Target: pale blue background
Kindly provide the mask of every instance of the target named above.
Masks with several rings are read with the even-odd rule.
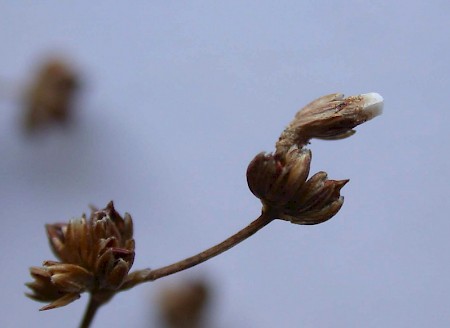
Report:
[[[449,146],[450,6],[448,1],[384,1],[166,1],[114,3],[110,1],[80,1],[72,5],[58,1],[3,1],[0,5],[0,72],[2,95],[0,102],[0,258],[1,268],[0,327],[77,327],[87,299],[86,295],[68,307],[43,313],[36,310],[43,305],[24,298],[24,283],[29,280],[28,267],[54,258],[47,244],[43,223],[67,220],[88,210],[88,203],[103,206],[113,198],[119,211],[132,213],[136,227],[137,255],[134,268],[159,267],[209,247],[247,224],[259,214],[260,204],[248,190],[245,178],[246,165],[258,151],[270,151],[282,130],[298,109],[318,96],[333,92],[353,94],[375,91],[385,96],[385,114],[359,128],[355,137],[339,142],[313,141],[312,171],[326,170],[332,179],[352,179],[342,191],[347,200],[336,218],[319,226],[299,226],[277,221],[236,248],[198,268],[178,275],[179,279],[204,275],[214,283],[211,326],[217,328],[242,327],[446,327],[450,325],[450,218],[448,152]],[[38,61],[55,52],[70,58],[82,74],[84,87],[75,125],[68,131],[55,128],[31,141],[24,138],[19,129],[20,105],[13,93],[30,79]],[[167,278],[120,295],[100,311],[93,327],[150,327],[154,320],[154,295],[168,282]]]

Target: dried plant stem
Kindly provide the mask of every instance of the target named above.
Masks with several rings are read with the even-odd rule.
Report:
[[[146,278],[146,281],[153,281],[158,279],[192,267],[201,263],[226,251],[254,234],[272,221],[273,221],[273,217],[263,213],[263,214],[243,229],[228,238],[224,241],[198,254],[164,267],[150,271]]]
[[[89,301],[85,311],[84,316],[81,323],[79,327],[82,328],[89,328],[97,311],[102,304],[102,303],[97,300],[93,295],[90,295]]]
[[[251,236],[271,222],[273,221],[276,216],[272,211],[263,211],[263,213],[255,220],[246,227],[222,242],[206,250],[195,255],[167,266],[154,270],[148,269],[137,271],[131,274],[133,278],[122,286],[121,290],[125,290],[133,287],[136,285],[144,282],[153,281],[172,274],[185,270],[208,260],[226,251]]]

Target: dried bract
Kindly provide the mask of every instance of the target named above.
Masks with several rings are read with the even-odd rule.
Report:
[[[344,95],[336,93],[321,97],[313,101],[298,112],[293,120],[284,131],[281,135],[276,145],[276,152],[281,153],[285,152],[293,145],[297,145],[301,148],[308,143],[310,139],[314,138],[325,139],[340,139],[348,137],[355,133],[353,128],[381,114],[383,106],[383,98],[377,93],[370,93],[344,98]]]
[[[40,310],[44,310],[63,306],[79,298],[81,293],[88,291],[94,294],[102,294],[104,299],[112,297],[126,279],[134,260],[134,252],[135,244],[133,238],[133,228],[131,216],[126,213],[123,219],[115,210],[111,201],[104,210],[92,212],[90,218],[83,217],[70,220],[68,224],[50,224],[46,226],[48,236],[51,248],[60,262],[45,261],[42,267],[32,267],[29,271],[35,280],[27,285],[33,292],[30,297],[39,301],[52,302]]]
[[[322,172],[317,173],[307,180],[310,168],[311,156],[310,150],[300,149],[296,146],[292,146],[286,154],[269,154],[261,153],[256,156],[249,165],[247,171],[247,182],[252,193],[261,200],[266,210],[271,210],[278,214],[279,218],[293,223],[310,225],[324,222],[334,216],[343,204],[343,199],[340,195],[340,190],[348,180],[335,181],[327,179],[326,173]]]

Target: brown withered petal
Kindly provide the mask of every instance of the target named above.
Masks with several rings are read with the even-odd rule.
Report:
[[[124,240],[128,240],[132,239],[133,233],[133,222],[130,214],[129,213],[125,213],[124,216],[123,228],[122,225],[119,225],[119,229],[121,232],[122,233],[122,237]]]
[[[318,195],[321,191],[327,178],[327,173],[322,171],[316,173],[309,179],[307,181],[299,192],[299,197],[291,202],[293,205],[298,204],[296,210],[300,210],[300,208],[307,208],[316,200]]]
[[[119,288],[123,284],[124,280],[128,273],[130,267],[127,262],[122,259],[119,259],[108,273],[106,277],[107,287],[114,290]]]
[[[60,223],[45,226],[51,247],[60,262],[50,261],[45,261],[41,268],[34,267],[29,270],[34,280],[26,285],[34,292],[28,295],[33,299],[41,301],[51,301],[52,303],[42,309],[49,309],[65,305],[78,298],[82,292],[101,293],[106,297],[119,288],[127,278],[128,273],[133,264],[135,244],[132,237],[133,229],[131,216],[127,213],[123,219],[115,210],[111,201],[105,209],[93,212],[88,219],[84,215],[80,218],[71,219],[68,224]]]
[[[311,158],[311,152],[307,149],[303,149],[301,150],[296,147],[291,147],[287,154],[280,159],[280,163],[282,167],[282,172],[268,191],[266,198],[269,200],[273,200],[274,203],[280,203],[280,201],[287,202],[294,197],[295,193],[302,188],[303,184],[304,184],[309,173]]]
[[[40,309],[41,311],[55,308],[60,307],[66,305],[80,297],[80,294],[76,292],[65,292],[59,289],[57,285],[53,283],[52,279],[52,275],[46,268],[32,267],[30,269],[30,273],[35,280],[32,282],[26,284],[34,293],[26,293],[26,297],[27,296],[34,300],[42,302],[52,302]]]
[[[55,224],[46,224],[46,228],[47,234],[51,248],[56,257],[64,261],[68,260],[67,256],[69,256],[65,253],[66,249],[65,244],[65,235],[67,228],[67,223],[57,223]]]
[[[48,271],[43,268],[39,267],[30,267],[30,273],[34,280],[33,282],[26,283],[25,285],[33,291],[33,293],[26,293],[27,296],[37,301],[46,302],[55,300],[61,296],[61,292],[57,288],[51,281],[51,275]]]
[[[341,196],[336,200],[318,210],[305,213],[301,215],[292,216],[290,215],[284,214],[279,218],[292,222],[290,223],[305,225],[314,225],[322,223],[330,219],[335,216],[342,206],[345,198]]]
[[[340,191],[342,188],[349,180],[327,180],[327,176],[325,172],[319,172],[309,179],[306,184],[302,194],[298,199],[294,199],[285,206],[284,214],[284,218],[294,223],[301,224],[316,224],[324,222],[334,216],[343,204],[343,197],[340,196]]]
[[[320,208],[339,198],[340,194],[339,193],[340,189],[349,181],[347,180],[338,180],[340,181],[332,180],[324,180],[320,186],[317,186],[317,190],[309,190],[310,194],[306,196],[306,198],[303,202],[301,201],[298,203],[303,204],[297,210],[299,214],[311,211],[314,211],[314,209]]]
[[[311,152],[305,148],[301,150],[294,146],[287,153],[280,156],[269,154],[261,153],[256,156],[249,165],[247,171],[247,181],[250,189],[255,196],[261,199],[264,204],[274,207],[281,207],[288,202],[303,185],[308,175],[311,159]]]
[[[81,297],[80,294],[76,293],[68,293],[51,303],[39,309],[41,311],[43,311],[57,308],[65,306],[78,299]]]
[[[317,194],[316,199],[309,203],[307,208],[302,208],[300,213],[304,213],[319,208],[319,209],[340,197],[339,191],[348,180],[343,180],[339,181],[333,180],[327,180],[324,184],[322,190]]]
[[[307,149],[303,150],[300,150],[295,147],[289,151],[286,155],[286,162],[293,162],[292,166],[289,169],[290,172],[288,182],[287,180],[288,185],[294,186],[299,190],[302,188],[309,174],[312,155],[311,151]],[[299,154],[297,153],[302,152],[300,157],[295,158],[292,156],[295,154]]]
[[[80,293],[91,287],[93,283],[93,274],[78,265],[49,262],[44,262],[44,268],[50,273],[51,277],[51,281],[60,291],[68,293]]]
[[[261,198],[266,194],[269,187],[270,187],[270,183],[267,183],[268,180],[273,180],[273,175],[274,177],[276,171],[275,166],[275,161],[271,155],[262,152],[255,156],[255,157],[250,163],[247,170],[247,179],[248,185],[250,190],[256,197]]]
[[[82,217],[81,218],[71,219],[68,225],[65,238],[66,239],[65,246],[67,250],[67,254],[69,258],[67,262],[82,265],[85,261],[82,254],[86,254],[86,250],[89,249],[89,242],[88,238],[89,234],[89,225],[86,218]]]

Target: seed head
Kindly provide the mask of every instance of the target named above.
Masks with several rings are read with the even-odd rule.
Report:
[[[30,273],[35,280],[26,285],[33,291],[28,296],[39,301],[52,302],[40,310],[45,310],[63,306],[79,298],[81,293],[88,291],[94,294],[102,293],[105,298],[112,297],[125,280],[133,263],[135,243],[132,237],[133,233],[132,217],[126,213],[123,219],[115,210],[111,201],[104,210],[92,212],[88,220],[84,215],[80,218],[70,220],[68,224],[59,223],[46,225],[46,228],[51,248],[60,262],[45,261],[42,267],[30,267]]]

